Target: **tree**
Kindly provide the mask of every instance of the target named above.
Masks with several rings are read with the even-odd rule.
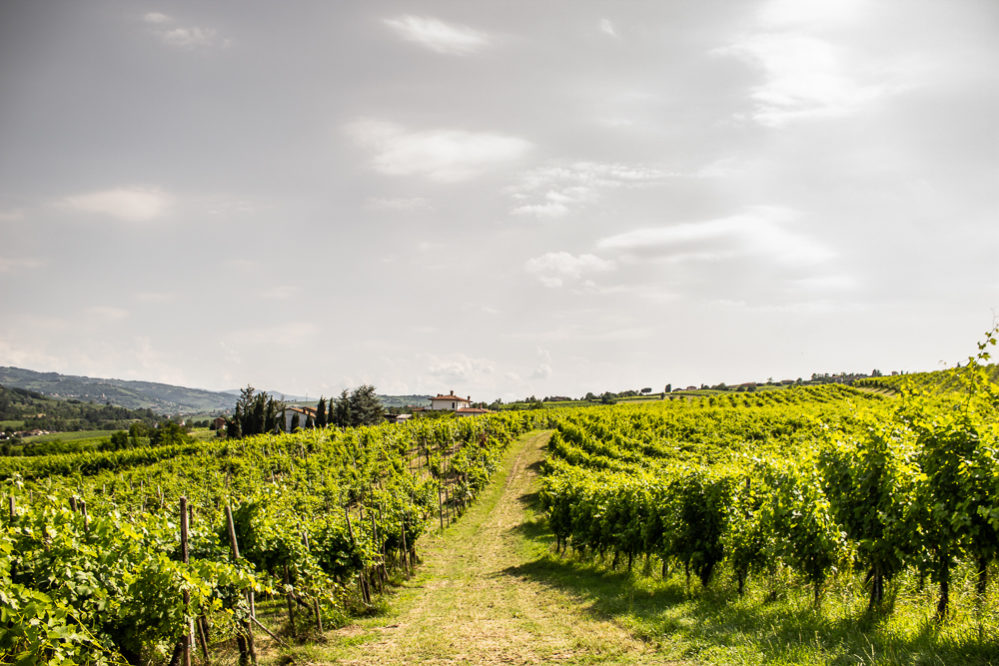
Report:
[[[186,429],[175,422],[167,420],[161,423],[154,429],[150,432],[150,445],[157,446],[181,444],[192,441],[192,438],[187,434]]]
[[[325,397],[321,396],[316,409],[316,413],[315,426],[319,428],[324,428],[327,424],[327,418],[326,401]]]
[[[352,419],[350,397],[345,388],[337,400],[336,399],[331,422],[335,425],[342,428],[352,426]]]
[[[353,425],[374,425],[384,422],[384,409],[375,392],[375,388],[370,385],[362,385],[353,392],[350,397],[351,419]]]
[[[265,392],[257,393],[253,387],[249,385],[241,391],[234,410],[234,415],[226,422],[227,437],[236,438],[265,433],[279,432],[283,424],[279,416],[284,409],[284,405]]]
[[[293,412],[290,425],[290,432],[294,432],[298,430],[301,426],[300,415],[298,412]]]

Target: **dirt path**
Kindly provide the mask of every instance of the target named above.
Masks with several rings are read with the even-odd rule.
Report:
[[[425,540],[421,572],[390,601],[393,611],[336,632],[333,649],[311,656],[326,663],[361,664],[452,664],[625,663],[658,662],[643,644],[614,623],[588,612],[585,603],[539,581],[517,575],[517,568],[543,555],[543,547],[525,537],[522,526],[533,519],[531,500],[538,487],[537,469],[549,434],[535,433],[513,445],[490,487],[468,513],[441,536]]]

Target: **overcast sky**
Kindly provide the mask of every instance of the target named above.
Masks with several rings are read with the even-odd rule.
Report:
[[[483,400],[709,383],[806,377],[813,372],[936,369],[969,356],[999,307],[999,4],[992,0],[878,0],[443,2],[4,2],[0,11],[0,365],[220,389],[247,385],[316,397],[371,382],[383,393],[455,392]]]

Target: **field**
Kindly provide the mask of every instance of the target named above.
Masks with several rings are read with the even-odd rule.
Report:
[[[188,625],[195,662],[231,663],[255,658],[261,663],[870,663],[999,663],[999,604],[994,576],[999,539],[999,445],[996,388],[976,365],[956,378],[921,377],[909,386],[807,386],[752,393],[719,393],[691,399],[514,411],[474,419],[442,420],[139,449],[0,460],[0,477],[14,509],[0,534],[0,573],[5,589],[0,650],[27,663],[64,658],[97,663],[167,663],[178,653]],[[182,497],[190,524],[185,562],[178,509]]]

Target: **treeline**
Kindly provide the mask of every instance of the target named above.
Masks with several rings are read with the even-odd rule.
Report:
[[[293,432],[302,428],[323,428],[329,425],[340,427],[353,427],[382,424],[385,418],[385,411],[372,385],[363,385],[349,393],[345,388],[338,399],[321,397],[315,409],[310,408],[304,409],[292,407],[264,392],[258,392],[251,386],[242,389],[233,414],[227,421],[225,427],[226,437],[239,438],[259,434],[277,434],[283,432]]]

